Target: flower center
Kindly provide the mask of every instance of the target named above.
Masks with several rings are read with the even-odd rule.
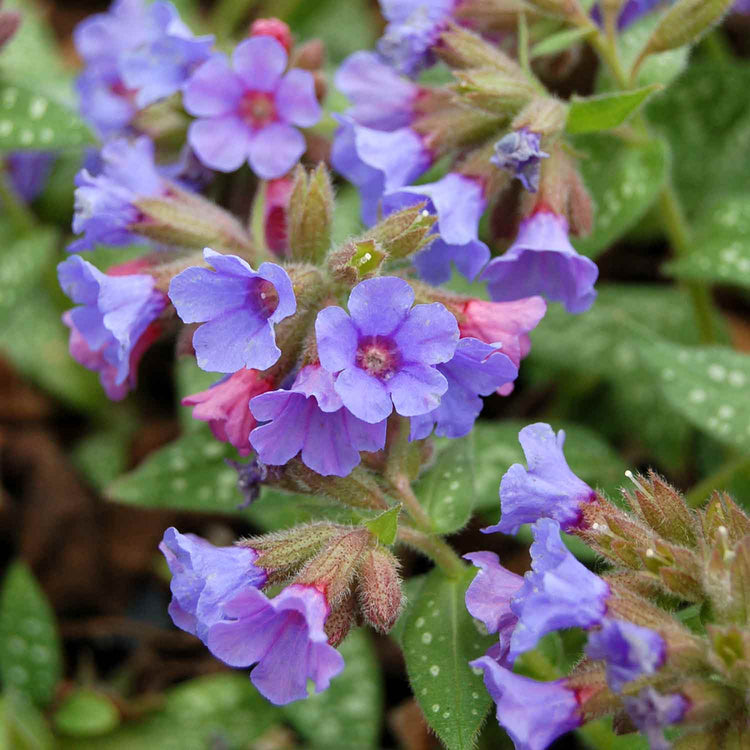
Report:
[[[378,336],[361,339],[356,356],[356,365],[370,374],[380,379],[387,380],[394,374],[398,366],[400,359],[398,351],[391,341]]]
[[[255,308],[258,314],[267,319],[274,313],[279,303],[279,298],[278,293],[275,287],[271,282],[264,279],[256,278],[250,282],[249,299],[250,305]]]
[[[245,93],[240,102],[239,109],[239,115],[249,126],[255,129],[262,129],[268,125],[276,119],[276,109],[272,94],[265,92],[249,91]]]

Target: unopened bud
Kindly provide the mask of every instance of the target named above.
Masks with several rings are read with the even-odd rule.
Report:
[[[473,106],[480,108],[493,115],[506,116],[513,116],[527,104],[535,96],[535,91],[531,83],[524,77],[510,75],[502,71],[483,69],[471,69],[469,70],[455,71],[454,74],[458,81],[457,88],[459,95]]]
[[[218,251],[235,252],[246,255],[252,253],[253,247],[249,235],[234,216],[205,198],[170,183],[167,196],[151,198],[139,198],[134,204],[142,215],[141,221],[129,226],[130,230],[161,243],[191,248],[210,247]]]
[[[575,692],[580,708],[582,718],[587,722],[612,713],[620,706],[620,698],[612,692],[607,683],[605,669],[598,664],[594,664],[588,661],[583,661],[572,673],[566,682],[567,686]]]
[[[290,177],[286,176],[266,182],[263,209],[265,243],[270,250],[279,255],[287,255],[289,248],[288,216],[289,202],[293,188],[293,181]]]
[[[432,232],[438,216],[429,213],[425,208],[426,203],[422,202],[391,214],[366,233],[365,238],[374,240],[393,258],[405,258],[427,247],[438,236]]]
[[[519,13],[524,12],[534,21],[535,14],[523,0],[462,0],[455,9],[454,16],[459,23],[482,32],[513,32],[517,30]]]
[[[269,36],[277,40],[283,46],[288,54],[292,47],[292,37],[290,28],[286,23],[277,18],[272,17],[256,19],[251,25],[249,37],[265,36]]]
[[[636,491],[624,495],[629,504],[655,532],[667,540],[686,546],[693,547],[696,541],[697,525],[697,517],[692,514],[680,493],[651,471],[648,477],[639,476],[635,479],[629,471],[625,475],[631,477],[636,485]]]
[[[511,130],[527,129],[543,136],[555,136],[563,131],[568,113],[568,105],[555,98],[546,96],[534,98],[515,118],[511,124]]]
[[[377,274],[381,266],[388,256],[379,243],[371,239],[366,240],[353,241],[346,244],[342,249],[331,254],[328,259],[328,265],[334,277],[339,281],[349,286],[353,286],[361,281]]]
[[[493,114],[473,106],[447,102],[444,106],[421,115],[416,118],[412,126],[415,131],[421,135],[425,147],[432,152],[434,158],[439,158],[446,154],[482,141],[498,131],[507,119],[504,115]]]
[[[366,552],[360,565],[358,577],[359,584],[358,589],[360,607],[365,620],[377,630],[384,633],[389,632],[399,617],[403,603],[403,596],[400,577],[398,572],[399,564],[396,558],[387,550],[381,546]]]
[[[317,71],[321,69],[325,62],[325,44],[319,39],[313,39],[295,48],[289,67],[300,68],[311,71]]]
[[[725,674],[728,679],[733,680],[742,677],[742,673],[747,670],[747,665],[750,660],[750,633],[734,625],[727,626],[709,625],[706,628],[711,646],[711,662],[715,669]]]
[[[309,176],[300,165],[296,171],[294,177],[294,186],[289,200],[288,219],[288,228],[289,242],[292,258],[313,263],[319,262],[329,250],[330,245],[334,206],[334,197],[330,176],[325,166],[321,163]]]
[[[328,642],[331,646],[336,647],[342,642],[349,632],[356,616],[356,599],[353,593],[348,593],[333,606],[325,622],[325,632],[328,637]]]
[[[730,561],[730,575],[729,579],[731,603],[728,614],[736,622],[745,626],[750,625],[750,535],[745,537],[734,547]]]
[[[718,530],[723,528],[723,533],[727,534],[729,543],[734,544],[745,536],[750,534],[750,519],[744,512],[731,498],[728,494],[715,491],[712,496],[710,501],[701,515],[705,537],[712,543],[717,539]]]
[[[345,530],[334,536],[318,554],[305,565],[296,578],[295,582],[314,586],[324,592],[329,603],[333,606],[349,593],[351,584],[364,553],[373,544],[373,539],[368,530],[363,528]]]
[[[524,71],[517,62],[507,55],[496,45],[491,44],[479,35],[465,28],[453,25],[441,35],[440,42],[435,49],[436,54],[452,67],[467,69],[471,68],[495,70],[519,78],[524,78]]]
[[[313,523],[239,541],[239,546],[250,547],[260,554],[254,564],[269,571],[280,571],[290,575],[297,570],[314,555],[337,534],[341,532],[341,527],[326,523]]]

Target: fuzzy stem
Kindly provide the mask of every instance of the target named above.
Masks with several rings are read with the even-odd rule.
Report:
[[[408,526],[401,525],[398,530],[397,540],[418,550],[434,561],[449,578],[458,578],[466,568],[466,566],[452,548],[441,537],[428,534]]]
[[[392,478],[392,482],[399,498],[403,503],[405,509],[420,530],[429,534],[432,528],[432,522],[429,516],[419,501],[412,489],[410,479],[404,474],[400,474]]]
[[[690,253],[690,233],[679,199],[671,183],[669,181],[663,190],[659,200],[659,206],[662,223],[675,255],[680,258]],[[688,282],[683,285],[692,301],[702,343],[709,344],[717,342],[714,327],[711,295],[707,286],[699,282]]]

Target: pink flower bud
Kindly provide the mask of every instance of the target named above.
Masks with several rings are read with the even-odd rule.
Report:
[[[359,595],[361,611],[366,621],[377,630],[387,634],[398,619],[404,601],[401,586],[401,582],[398,570],[399,564],[396,558],[384,548],[379,547],[365,552],[359,573]]]
[[[293,42],[291,32],[289,26],[284,22],[277,18],[263,18],[255,20],[251,25],[249,37],[265,36],[269,36],[277,40],[283,46],[287,53],[290,52]]]

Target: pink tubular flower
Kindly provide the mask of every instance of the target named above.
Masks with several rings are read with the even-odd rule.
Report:
[[[293,181],[289,176],[267,181],[266,186],[264,213],[264,224],[266,245],[275,253],[284,256],[289,249],[287,220],[288,216],[289,201],[293,187]]]
[[[255,173],[263,179],[279,178],[291,169],[306,150],[305,137],[293,126],[308,127],[320,120],[321,110],[315,94],[314,77],[309,71],[294,69],[286,72],[288,57],[283,45],[272,36],[260,35],[243,41],[234,50],[231,67],[224,54],[216,54],[195,71],[184,87],[184,104],[187,111],[198,118],[189,128],[188,141],[201,162],[213,169],[226,172],[234,172],[247,160]]]
[[[520,361],[529,353],[531,345],[528,333],[536,327],[546,312],[546,304],[543,298],[535,296],[508,302],[490,302],[477,299],[472,299],[466,302],[459,316],[459,329],[462,338],[471,337],[492,345],[499,346],[499,351],[506,355],[516,367],[520,367]],[[514,385],[512,381],[498,388],[498,394],[505,396],[512,392]]]
[[[252,450],[249,440],[250,432],[256,427],[257,422],[249,408],[249,403],[252,398],[273,389],[274,385],[272,381],[260,378],[257,370],[244,368],[218,382],[210,388],[182,399],[183,406],[194,406],[193,418],[208,423],[213,434],[218,440],[231,443],[238,451],[241,456],[247,456]]]

